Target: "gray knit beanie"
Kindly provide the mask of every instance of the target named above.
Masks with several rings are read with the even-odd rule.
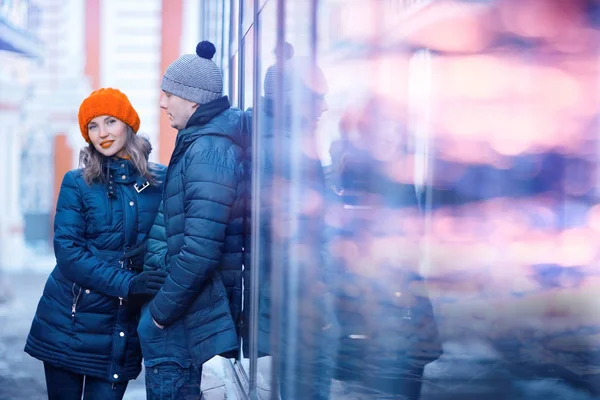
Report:
[[[167,69],[162,79],[161,89],[166,92],[198,104],[205,104],[222,97],[223,89],[223,80],[221,72],[219,68],[212,60],[216,50],[214,45],[208,41],[201,41],[196,48],[196,54],[187,54],[183,55],[173,62]]]

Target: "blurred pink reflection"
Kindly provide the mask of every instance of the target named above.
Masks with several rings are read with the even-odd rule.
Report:
[[[338,210],[327,218],[337,227],[358,226],[356,237],[337,241],[331,248],[350,270],[393,288],[390,269],[418,270],[429,279],[429,290],[446,335],[460,337],[472,334],[495,338],[511,335],[525,341],[536,335],[543,340],[556,333],[572,332],[599,324],[600,252],[600,208],[598,204],[600,91],[599,30],[591,24],[584,0],[502,0],[480,3],[451,0],[434,1],[410,14],[379,39],[384,43],[431,49],[426,63],[411,69],[412,52],[394,51],[377,52],[359,62],[353,61],[348,71],[371,72],[367,96],[348,102],[340,121],[341,136],[371,163],[377,174],[397,184],[414,184],[418,156],[426,157],[432,174],[424,179],[432,188],[432,208],[427,211],[428,221],[411,206],[388,207],[381,193],[365,196],[371,210]],[[572,344],[555,339],[522,351],[523,356],[566,364],[576,370],[580,367],[564,354],[554,353],[568,350]],[[428,137],[430,153],[424,156],[411,147],[421,135]],[[583,335],[592,347],[600,346],[600,335]],[[353,74],[337,75],[339,84]],[[342,72],[345,66],[339,64],[333,70]]]

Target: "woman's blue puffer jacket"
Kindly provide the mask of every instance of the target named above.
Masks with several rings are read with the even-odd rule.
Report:
[[[144,187],[145,180],[128,160],[112,159],[107,162],[108,183],[85,183],[82,170],[69,171],[64,177],[60,191],[54,225],[54,247],[57,263],[46,284],[34,318],[25,349],[28,354],[43,361],[72,372],[104,379],[110,382],[122,382],[136,378],[140,374],[142,357],[136,330],[139,312],[139,299],[127,298],[131,281],[137,272],[128,265],[131,260],[122,256],[138,246],[143,246],[159,206],[166,167],[151,164],[160,184]]]

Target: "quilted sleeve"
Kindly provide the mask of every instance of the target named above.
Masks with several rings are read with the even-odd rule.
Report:
[[[151,228],[148,236],[147,247],[144,263],[144,270],[166,270],[167,242],[166,231],[163,210],[163,202],[161,201],[155,220]]]
[[[119,268],[119,264],[113,265],[97,257],[88,250],[84,237],[85,231],[85,220],[83,212],[84,206],[80,189],[73,171],[66,174],[61,185],[57,205],[54,226],[54,250],[59,270],[67,278],[84,287],[95,290],[110,296],[121,297],[127,297],[131,281],[134,276],[133,272]]]

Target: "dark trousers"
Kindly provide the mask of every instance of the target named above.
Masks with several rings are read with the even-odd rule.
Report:
[[[363,383],[366,389],[370,390],[372,398],[377,398],[411,400],[419,400],[422,386],[423,376],[423,367],[415,367],[395,377],[389,377],[371,376],[363,377]]]
[[[113,383],[96,378],[70,372],[52,365],[48,363],[44,363],[46,382],[49,400],[81,400],[83,395],[83,400],[122,400],[127,387],[128,382],[120,383]]]
[[[329,332],[321,330],[308,333],[301,328],[298,337],[304,337],[304,343],[300,338],[294,343],[287,341],[282,343],[283,351],[278,370],[281,399],[286,400],[306,399],[315,400],[326,400],[330,398],[330,392],[334,371],[334,356],[337,349],[336,343],[327,336]]]
[[[197,400],[201,399],[201,385],[202,367],[198,368],[192,365],[188,368],[183,368],[178,364],[174,362],[165,362],[146,368],[145,378],[146,384],[147,400]]]
[[[299,365],[299,361],[293,365],[288,361],[282,362],[279,369],[280,375],[280,392],[282,400],[308,399],[313,400],[326,400],[330,398],[331,376],[331,368],[323,365],[318,365],[320,360],[317,360],[309,365]]]

